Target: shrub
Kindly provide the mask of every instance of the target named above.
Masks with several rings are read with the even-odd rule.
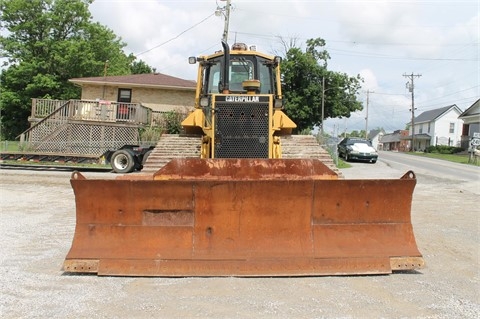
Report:
[[[463,151],[465,150],[461,147],[453,147],[453,154],[459,153]]]
[[[460,152],[464,150],[460,147],[457,147],[444,145],[440,145],[432,146],[434,145],[430,146],[426,149],[427,154],[428,153],[448,154],[454,154]]]
[[[159,141],[163,131],[163,128],[160,126],[151,126],[140,130],[140,141],[144,143],[155,143]]]
[[[165,128],[167,133],[172,134],[178,134],[182,132],[182,128],[181,123],[184,115],[181,113],[177,111],[169,111],[164,115],[165,119]]]
[[[438,153],[438,150],[437,152],[436,146],[431,145],[424,151],[427,153]]]

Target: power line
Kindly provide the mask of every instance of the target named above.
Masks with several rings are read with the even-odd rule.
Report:
[[[395,96],[405,96],[405,93],[388,93],[376,92],[372,92],[370,93],[375,93],[376,95],[380,95]]]
[[[164,42],[149,49],[139,53],[134,56],[138,56],[151,51],[168,43],[178,38],[185,33],[199,25],[207,20],[214,15],[216,14],[214,13],[211,14],[199,22],[195,24],[187,29],[183,31],[176,36]]]
[[[480,97],[477,95],[475,96],[473,96],[460,99],[456,99],[452,101],[448,101],[443,103],[439,103],[427,105],[422,105],[421,108],[422,110],[426,111],[434,109],[440,106],[441,107],[442,107],[459,103],[459,102],[468,101],[472,102],[472,103],[478,99]]]
[[[478,85],[469,88],[457,91],[447,94],[445,94],[439,97],[431,99],[429,99],[429,103],[430,102],[443,99],[444,98],[449,96],[458,94],[459,93],[467,91],[480,87],[480,85]]]
[[[412,57],[406,57],[396,56],[385,54],[378,54],[366,52],[352,51],[329,48],[329,51],[334,52],[339,55],[350,56],[358,56],[368,58],[402,60],[409,60],[416,61],[414,60],[423,61],[450,61],[467,62],[471,62],[476,61],[479,59],[471,58],[473,59],[453,58],[434,58]]]
[[[357,45],[365,45],[388,46],[404,46],[408,47],[415,46],[420,46],[425,47],[432,46],[437,47],[439,43],[424,43],[426,42],[419,43],[405,42],[401,43],[389,42],[371,42],[338,40],[332,39],[323,39],[328,43],[339,43]],[[271,35],[254,33],[250,33],[238,31],[235,31],[235,33],[251,37],[258,38],[265,38],[274,39],[278,37],[277,35]],[[474,47],[480,44],[480,43],[445,43],[441,46],[448,47],[461,47],[470,46]],[[295,35],[290,37],[284,37],[290,40],[295,39],[303,40],[307,40],[309,38],[296,37]]]
[[[414,57],[407,57],[395,56],[387,54],[379,54],[375,53],[358,51],[338,49],[326,45],[325,47],[330,52],[345,56],[356,56],[368,58],[393,59],[397,60],[426,61],[446,61],[450,62],[454,61],[459,62],[468,62],[477,61],[477,58],[436,58]],[[347,43],[358,45],[376,45],[380,46],[384,45],[391,46],[395,45],[402,46],[428,46],[428,44],[410,44],[378,43],[367,43],[352,41],[338,41],[325,39],[326,43]],[[250,33],[235,31],[236,34],[245,35],[254,38],[275,40],[279,36]],[[469,45],[474,46],[479,45],[480,43],[470,43],[468,44],[445,44],[442,46],[460,46],[464,47]],[[288,39],[298,39],[295,37],[285,37]],[[439,44],[431,44],[433,47]],[[302,38],[297,38],[301,40],[307,40]]]

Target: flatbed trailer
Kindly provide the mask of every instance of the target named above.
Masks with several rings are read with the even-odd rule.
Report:
[[[150,144],[145,146],[146,142],[140,142],[140,130],[151,124],[151,116],[152,110],[137,103],[127,103],[85,100],[54,100],[32,99],[32,111],[29,120],[32,126],[17,136],[19,149],[12,151],[0,151],[0,158],[2,162],[37,165],[49,164],[62,166],[69,163],[76,164],[110,164],[115,173],[128,173],[141,170],[148,154],[155,147]],[[126,108],[130,111],[127,115],[119,111]]]
[[[63,168],[67,163],[76,164],[109,164],[115,173],[128,173],[141,170],[147,158],[154,146],[128,145],[124,145],[118,149],[106,151],[100,155],[96,154],[58,153],[40,152],[24,152],[20,151],[0,152],[1,166],[12,166],[18,164],[15,166],[36,165],[40,165],[37,163],[61,163]]]
[[[53,153],[31,152],[12,151],[10,152],[0,152],[0,159],[3,161],[42,162],[56,162],[69,163],[67,162],[76,163],[82,163],[95,164],[99,163],[99,159],[98,155],[87,155],[71,154]]]

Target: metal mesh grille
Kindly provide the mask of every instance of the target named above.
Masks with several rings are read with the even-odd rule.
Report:
[[[223,102],[216,104],[215,111],[215,143],[214,147],[215,153],[215,157],[220,158],[268,158],[269,144],[269,128],[268,121],[269,103],[235,103]]]

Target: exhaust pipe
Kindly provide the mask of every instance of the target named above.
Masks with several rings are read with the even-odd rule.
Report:
[[[222,44],[224,52],[224,56],[223,57],[224,59],[223,64],[224,68],[223,73],[221,84],[222,84],[222,93],[225,94],[229,94],[229,70],[230,52],[228,44],[226,41],[222,40]]]

